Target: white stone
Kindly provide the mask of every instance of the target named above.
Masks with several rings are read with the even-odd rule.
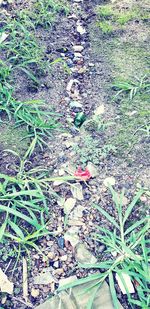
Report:
[[[77,26],[77,32],[81,34],[82,35],[86,33],[85,27],[84,29],[80,24]]]
[[[106,187],[107,187],[115,185],[115,178],[113,177],[107,177],[107,179],[106,177],[103,183]]]
[[[82,52],[84,48],[82,45],[74,45],[73,48],[74,51],[77,52]]]

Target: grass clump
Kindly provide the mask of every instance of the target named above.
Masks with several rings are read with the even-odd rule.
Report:
[[[119,108],[119,117],[116,123],[116,133],[111,143],[115,144],[117,149],[121,152],[127,151],[131,151],[134,146],[142,141],[146,141],[149,137],[149,126],[150,122],[149,107],[149,95],[150,85],[149,80],[147,75],[139,79],[131,81],[119,80],[115,82],[112,87],[115,92],[118,92],[114,95],[113,100]]]
[[[2,37],[6,34],[6,39],[3,39],[0,45],[0,50],[4,55],[7,60],[8,65],[11,69],[12,72],[17,69],[22,70],[35,84],[39,85],[37,76],[40,76],[46,73],[49,69],[51,65],[49,61],[46,56],[46,51],[44,47],[38,42],[37,35],[38,31],[37,26],[45,27],[46,28],[53,25],[59,13],[63,13],[67,14],[69,12],[69,8],[65,0],[58,1],[48,0],[39,0],[37,1],[32,1],[27,8],[12,12],[14,13],[13,18],[8,16],[4,20],[1,31]],[[54,60],[53,64],[56,62]]]
[[[96,295],[101,286],[106,279],[109,281],[110,290],[112,297],[114,308],[118,309],[119,306],[116,289],[116,274],[119,277],[126,292],[128,301],[132,309],[133,308],[138,307],[148,309],[150,305],[149,288],[149,242],[148,237],[150,221],[149,222],[149,217],[145,216],[138,221],[134,221],[131,217],[132,212],[140,197],[143,193],[143,191],[139,191],[124,211],[123,207],[123,202],[124,192],[123,190],[119,198],[118,195],[111,187],[112,198],[115,206],[116,217],[114,217],[105,211],[105,209],[97,205],[94,206],[108,222],[112,226],[112,230],[102,226],[98,226],[96,232],[93,237],[98,242],[105,245],[104,257],[109,254],[111,257],[108,261],[108,258],[95,264],[79,264],[79,267],[87,269],[92,269],[99,270],[99,274],[97,273],[76,281],[63,287],[59,288],[59,291],[73,287],[85,283],[92,283],[88,290],[91,291],[92,296],[90,296],[87,306],[90,309],[93,307],[93,302]],[[128,283],[130,279],[135,289],[135,293],[130,294]],[[124,275],[128,275],[128,281],[126,281]]]
[[[52,136],[51,132],[55,129],[58,129],[59,125],[58,119],[60,115],[53,112],[51,108],[48,109],[46,103],[41,100],[32,100],[24,102],[19,102],[13,98],[13,89],[7,81],[10,72],[7,66],[4,65],[0,71],[1,75],[0,92],[0,116],[1,122],[6,123],[7,119],[6,118],[7,115],[9,121],[13,122],[15,128],[26,129],[26,134],[23,138],[31,141],[25,155],[30,157],[34,150],[37,145],[43,150],[43,146],[47,144],[46,140]]]
[[[9,65],[12,71],[19,69],[23,70],[27,75],[31,79],[36,83],[39,82],[34,73],[39,67],[43,73],[46,68],[46,63],[44,60],[44,50],[38,43],[34,35],[29,27],[23,24],[23,22],[17,17],[12,20],[8,20],[6,25],[3,28],[3,32],[9,33],[8,38],[0,46],[1,51],[4,52],[7,58],[7,62]]]
[[[136,19],[144,21],[148,19],[149,17],[149,11],[140,7],[141,3],[132,5],[130,5],[127,7],[122,6],[121,1],[117,3],[108,4],[97,6],[96,11],[99,20],[97,24],[102,29],[103,33],[112,32],[115,27],[118,26],[123,26],[128,23],[128,22]],[[106,28],[107,29],[106,25],[109,25],[108,30],[108,31],[104,29]],[[111,31],[109,31],[110,28]]]
[[[97,24],[100,29],[101,29],[104,34],[108,34],[113,32],[113,27],[110,23],[109,21],[100,21],[102,22],[98,22]]]
[[[56,19],[56,17],[58,13],[62,13],[66,14],[69,13],[69,6],[67,2],[68,1],[62,0],[61,1],[55,0],[39,0],[34,2],[33,11],[33,15],[30,17],[35,20],[34,21],[35,25],[39,25],[46,28],[52,25]]]

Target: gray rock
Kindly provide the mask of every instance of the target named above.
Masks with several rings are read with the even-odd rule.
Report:
[[[75,255],[76,259],[79,263],[86,264],[94,264],[98,261],[97,260],[90,251],[86,248],[85,244],[78,244],[76,247],[76,253]]]

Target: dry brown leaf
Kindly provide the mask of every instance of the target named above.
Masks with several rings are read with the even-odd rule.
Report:
[[[74,207],[76,203],[76,199],[72,198],[69,198],[65,201],[64,206],[64,210],[65,214],[67,214],[68,215]]]

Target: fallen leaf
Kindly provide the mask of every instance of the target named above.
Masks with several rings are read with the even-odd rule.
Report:
[[[66,88],[67,92],[70,92],[73,85],[74,84],[80,84],[80,82],[76,79],[71,79],[68,83]]]
[[[93,296],[96,292],[95,299],[94,297],[92,308],[95,309],[102,309],[106,308],[108,309],[112,309],[114,308],[110,291],[108,284],[105,282],[101,285],[97,292],[97,294],[96,291],[98,287],[99,278],[98,280],[93,280],[90,282],[72,288],[70,294],[70,289],[67,290],[69,291],[63,291],[45,302],[34,308],[37,309],[47,309],[51,308],[68,309],[75,309],[79,308],[82,309],[87,307],[88,302],[90,302],[91,298],[91,287],[92,289]],[[118,300],[118,309],[119,309],[123,308],[119,302]],[[73,282],[77,278],[70,278],[72,283],[72,279],[74,279]],[[70,282],[65,282],[66,285]]]
[[[85,226],[85,223],[83,221],[75,219],[72,219],[68,220],[68,225],[73,226]]]
[[[75,248],[75,247],[79,242],[79,238],[78,234],[79,228],[77,226],[75,227],[76,226],[72,227],[69,229],[68,230],[64,235],[64,237],[65,241],[71,242],[70,243],[73,248]]]
[[[86,264],[94,264],[98,261],[97,260],[90,251],[86,248],[85,244],[78,244],[76,247],[76,251],[75,255],[76,259],[79,263]]]
[[[76,169],[75,166],[69,163],[66,167],[65,170],[65,171],[71,175],[74,174]]]
[[[3,292],[10,294],[14,293],[13,292],[14,285],[13,282],[10,282],[6,275],[2,270],[0,267],[0,291]]]
[[[111,184],[111,186],[115,185],[115,178],[113,177],[109,177],[105,178],[105,179],[103,183],[106,187],[109,187]]]
[[[82,218],[83,214],[83,212],[85,209],[85,207],[80,205],[79,205],[77,206],[76,206],[74,210],[71,212],[70,217],[71,219],[75,219]]]
[[[74,144],[74,143],[71,139],[70,141],[68,140],[64,142],[64,146],[65,145],[67,149],[73,146]]]
[[[64,169],[61,168],[61,170],[60,168],[58,172],[59,176],[63,176],[65,173]]]
[[[57,202],[58,205],[63,208],[65,202],[65,198],[59,198],[59,200]]]
[[[5,294],[5,296],[1,298],[1,304],[5,304],[7,300],[7,296]]]
[[[88,162],[87,167],[87,168],[90,173],[92,178],[93,178],[99,175],[98,169],[92,162]]]
[[[76,203],[76,199],[72,198],[69,198],[65,201],[64,206],[64,210],[65,214],[67,214],[68,215],[74,207]]]
[[[74,198],[79,200],[83,200],[83,197],[82,186],[78,183],[71,185],[71,191]]]
[[[128,288],[128,292],[131,293],[135,293],[135,290],[130,278],[131,277],[127,274],[122,272],[121,274],[125,283],[127,288]],[[120,276],[118,275],[120,274],[116,274],[116,279],[121,290],[123,294],[127,294],[126,291],[126,290]]]
[[[66,182],[62,180],[57,180],[53,182],[54,187],[55,186],[58,186]]]

